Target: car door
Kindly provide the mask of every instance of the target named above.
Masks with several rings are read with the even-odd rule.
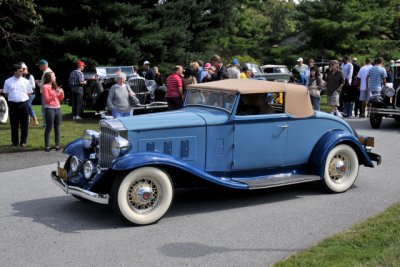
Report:
[[[268,114],[239,116],[235,116],[234,121],[234,134],[232,171],[247,170],[262,169],[266,168],[284,166],[286,153],[287,131],[287,115],[283,113],[279,114]]]

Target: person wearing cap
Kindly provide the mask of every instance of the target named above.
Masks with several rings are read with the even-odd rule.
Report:
[[[305,77],[306,75],[306,71],[308,68],[309,67],[305,64],[303,64],[303,58],[299,57],[297,60],[297,64],[294,67],[299,73],[304,75]]]
[[[326,84],[328,91],[328,104],[331,108],[331,114],[335,115],[339,117],[342,117],[342,115],[339,111],[337,107],[339,106],[339,96],[343,86],[344,86],[345,80],[343,72],[339,69],[339,64],[337,60],[331,60],[329,63],[330,67],[330,71],[327,76]]]
[[[82,72],[86,65],[83,61],[77,61],[76,64],[77,68],[73,71],[70,73],[69,80],[69,85],[71,89],[72,97],[72,119],[75,120],[82,120],[81,114],[82,116],[83,102],[83,97],[84,91],[82,86],[86,84],[86,81],[85,81],[83,72]]]
[[[12,69],[14,75],[6,80],[4,84],[4,91],[5,95],[8,100],[9,110],[9,114],[11,129],[11,140],[13,146],[26,146],[28,134],[29,116],[29,95],[33,92],[32,87],[28,80],[23,77],[22,78],[23,72],[22,68],[20,64],[13,64]],[[21,134],[19,139],[19,129],[21,129]]]
[[[46,59],[41,59],[37,64],[37,65],[42,72],[42,76],[40,81],[37,81],[37,84],[38,83],[41,95],[41,111],[44,123],[43,126],[44,127],[46,126],[45,113],[45,105],[42,90],[43,90],[44,78],[45,73],[49,72],[53,72],[48,65],[48,61],[44,60]]]
[[[32,103],[35,97],[35,86],[36,88],[35,80],[32,74],[29,73],[27,65],[23,62],[20,62],[23,72],[23,77],[27,79],[31,85],[32,89],[32,92],[29,97],[29,114],[32,119],[32,125],[34,126],[38,126],[39,124],[39,122],[36,116],[36,114],[32,106]]]
[[[141,73],[143,73],[143,77],[147,80],[155,80],[155,75],[153,71],[150,67],[150,62],[148,61],[144,61],[143,65],[144,71]]]

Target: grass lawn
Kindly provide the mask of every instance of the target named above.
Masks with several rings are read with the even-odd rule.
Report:
[[[302,252],[293,255],[284,260],[273,265],[274,267],[311,266],[341,266],[345,267],[354,266],[372,267],[379,266],[385,267],[396,266],[400,266],[400,204],[395,204],[392,207],[360,224],[357,224],[345,231],[324,240],[315,246]]]
[[[41,112],[41,105],[33,105],[34,109],[40,123],[40,125],[36,127],[30,125],[28,134],[27,147],[15,147],[11,146],[11,130],[9,121],[5,124],[0,124],[0,153],[8,153],[44,149],[44,135],[43,120]],[[98,124],[100,117],[96,117],[93,112],[91,113],[86,112],[83,120],[77,122],[72,120],[72,107],[67,105],[63,105],[61,106],[63,117],[61,127],[61,146],[64,146],[73,140],[80,137],[85,129],[89,129],[98,130],[99,128]],[[53,129],[50,136],[50,143],[53,148],[54,144],[54,129]]]

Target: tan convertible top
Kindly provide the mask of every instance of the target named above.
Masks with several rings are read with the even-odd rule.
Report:
[[[296,117],[308,117],[313,115],[314,111],[311,104],[309,92],[306,86],[287,83],[273,82],[249,79],[228,79],[212,82],[202,83],[189,85],[187,89],[192,89],[220,91],[233,92],[244,94],[274,93],[279,92],[286,93],[285,104],[285,108],[286,112]]]

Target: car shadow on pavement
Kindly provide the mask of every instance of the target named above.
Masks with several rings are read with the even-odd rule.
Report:
[[[170,209],[165,216],[167,218],[183,216],[248,207],[252,207],[277,202],[288,201],[306,196],[324,194],[314,182],[275,188],[247,191],[214,187],[206,188],[177,190],[174,200]],[[39,223],[58,231],[66,233],[77,233],[88,230],[122,228],[130,226],[121,219],[112,209],[109,205],[105,205],[89,202],[80,201],[70,196],[55,197],[38,199],[14,203],[12,206],[14,211],[12,215],[18,217],[29,218],[34,222]]]

